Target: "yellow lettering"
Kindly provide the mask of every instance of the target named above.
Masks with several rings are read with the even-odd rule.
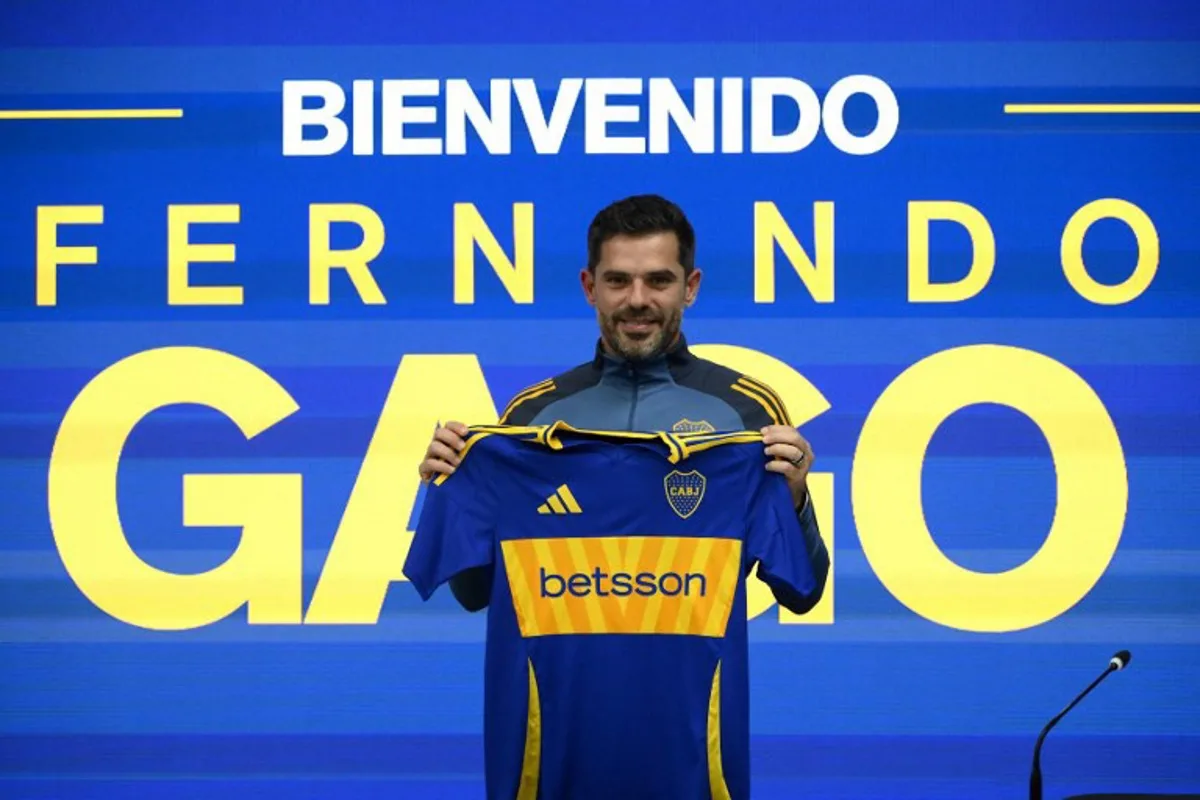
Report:
[[[224,565],[204,576],[208,584],[177,588],[178,595],[166,596],[171,583],[182,576],[154,576],[154,581],[143,581],[147,589],[133,599],[162,595],[168,599],[159,610],[167,624],[178,627],[191,627],[213,623],[249,601],[247,618],[250,624],[300,624],[302,620],[302,581],[303,561],[302,538],[302,474],[187,474],[183,476],[184,525],[202,527],[243,527],[243,534],[236,552]],[[183,597],[185,588],[200,597]]]
[[[1156,274],[1160,255],[1159,239],[1154,224],[1147,214],[1136,205],[1120,199],[1101,199],[1086,204],[1072,216],[1065,227],[1061,242],[1061,259],[1065,275],[1078,294],[1093,303],[1105,305],[1117,305],[1130,302],[1142,294],[1151,284]],[[1083,241],[1087,232],[1096,221],[1107,218],[1118,219],[1126,223],[1135,235],[1138,251],[1137,263],[1131,275],[1124,282],[1114,285],[1097,283],[1087,271],[1082,255]]]
[[[994,269],[996,252],[994,234],[983,214],[968,204],[950,201],[913,201],[908,204],[908,298],[910,302],[961,302],[978,294],[989,282]],[[967,274],[957,281],[937,283],[930,282],[929,223],[934,220],[956,222],[966,229],[972,242],[973,258]]]
[[[243,286],[194,286],[189,284],[189,264],[196,262],[233,262],[235,258],[235,244],[192,244],[189,239],[189,226],[194,223],[238,223],[240,219],[240,204],[214,204],[210,205],[168,205],[168,305],[243,305]]]
[[[58,241],[58,226],[64,224],[102,224],[105,208],[100,205],[81,206],[38,206],[36,221],[36,302],[38,306],[55,306],[57,302],[57,267],[61,265],[90,265],[98,263],[98,249],[94,246],[59,246]]]
[[[1043,355],[1011,346],[979,345],[948,350],[922,360],[905,371],[881,395],[865,423],[855,455],[852,482],[853,509],[863,550],[878,577],[897,599],[918,614],[941,625],[969,631],[1004,632],[1034,627],[1063,613],[1084,597],[1104,572],[1118,544],[1124,522],[1128,489],[1123,451],[1112,420],[1094,391],[1069,368]],[[1057,505],[1049,534],[1040,549],[1024,564],[1002,573],[979,573],[959,567],[942,553],[928,529],[921,504],[921,468],[928,445],[941,422],[960,409],[979,403],[1002,404],[1019,410],[1037,424],[1049,445],[1057,478]]]
[[[756,350],[733,345],[715,344],[695,344],[692,349],[695,354],[750,376],[772,388],[784,402],[794,422],[798,427],[830,409],[830,403],[812,383],[786,363]],[[823,539],[831,559],[830,573],[822,599],[807,614],[797,615],[780,607],[779,622],[785,624],[832,624],[834,620],[834,486],[832,473],[809,472],[808,487]],[[747,583],[747,610],[749,620],[757,617],[774,605],[774,599],[769,588],[763,582],[755,580]]]
[[[834,296],[834,205],[827,201],[814,203],[814,239],[817,258],[814,264],[773,202],[754,203],[754,287],[756,303],[775,303],[775,247],[777,243],[815,301],[832,304]]]
[[[454,418],[472,424],[494,424],[499,417],[475,355],[406,355],[400,363],[305,619],[306,623],[333,624],[372,624],[377,621],[390,582],[404,580],[401,570],[414,534],[406,529],[419,489],[418,465],[438,422]]]
[[[367,305],[385,305],[386,301],[370,270],[369,264],[381,253],[385,239],[384,225],[377,213],[367,206],[356,204],[311,204],[309,210],[310,262],[309,273],[310,305],[328,305],[330,301],[330,273],[334,268],[345,269],[361,300]],[[363,235],[362,242],[356,247],[346,250],[332,250],[330,246],[330,227],[335,221],[357,224]]]
[[[128,624],[167,631],[210,625],[247,604],[250,623],[299,623],[301,614],[302,584],[301,476],[297,474],[227,475],[184,474],[184,525],[243,526],[239,547],[222,565],[202,574],[182,575],[163,571],[142,562],[125,537],[117,504],[117,478],[122,449],[135,426],[152,411],[179,403],[200,404],[225,413],[249,440],[296,411],[298,406],[282,386],[254,365],[223,352],[193,347],[173,347],[142,352],[113,364],[88,383],[68,409],[55,440],[49,464],[48,503],[53,536],[66,569],[83,594],[101,610]]]
[[[534,207],[532,203],[513,203],[514,259],[509,259],[473,203],[455,203],[454,208],[454,303],[459,304],[473,304],[475,300],[475,245],[478,245],[514,302],[524,304],[532,303],[534,298],[534,239],[533,216]]]

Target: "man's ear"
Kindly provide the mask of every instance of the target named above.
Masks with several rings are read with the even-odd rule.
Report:
[[[702,272],[698,269],[693,269],[686,279],[685,300],[686,305],[690,307],[695,301],[697,297],[702,277]]]
[[[595,282],[595,277],[593,272],[586,267],[581,270],[580,277],[581,284],[587,301],[591,306],[595,306],[595,296],[594,292]]]

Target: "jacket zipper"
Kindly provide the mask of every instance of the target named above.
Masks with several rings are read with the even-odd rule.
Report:
[[[627,430],[633,431],[639,393],[639,375],[636,367],[631,367],[630,369],[633,387],[633,398],[630,406],[630,410],[627,425]]]

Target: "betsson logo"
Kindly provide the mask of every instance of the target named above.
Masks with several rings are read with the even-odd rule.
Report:
[[[553,95],[531,79],[491,79],[486,104],[465,79],[402,79],[381,81],[377,109],[375,80],[354,80],[349,93],[336,82],[321,80],[284,80],[282,99],[283,149],[284,156],[329,156],[343,151],[349,145],[353,155],[462,155],[467,153],[469,124],[487,154],[511,154],[516,116],[538,154],[549,155],[560,153],[568,127],[582,103],[584,153],[637,155],[670,153],[672,125],[692,153],[716,153],[718,140],[721,153],[795,153],[811,145],[822,130],[832,146],[849,155],[868,155],[881,151],[894,137],[900,121],[896,96],[886,82],[870,75],[850,75],[833,84],[822,100],[808,83],[792,77],[750,77],[746,111],[746,78],[695,78],[691,84],[692,102],[685,101],[678,86],[668,78],[564,78]],[[846,128],[844,114],[847,100],[858,93],[869,97],[878,114],[872,131],[855,135]],[[791,130],[776,131],[775,113],[787,101],[799,111]],[[624,125],[619,134],[609,129],[614,123]],[[749,114],[749,143],[743,142]],[[539,88],[550,104],[544,108]]]

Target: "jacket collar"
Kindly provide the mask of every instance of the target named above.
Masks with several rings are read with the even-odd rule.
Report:
[[[641,374],[668,373],[671,368],[677,368],[690,364],[696,357],[691,353],[685,335],[681,332],[676,342],[663,354],[644,362],[632,362],[609,353],[604,349],[602,340],[597,340],[593,362],[594,368],[607,372],[613,371],[627,373],[635,371]]]

